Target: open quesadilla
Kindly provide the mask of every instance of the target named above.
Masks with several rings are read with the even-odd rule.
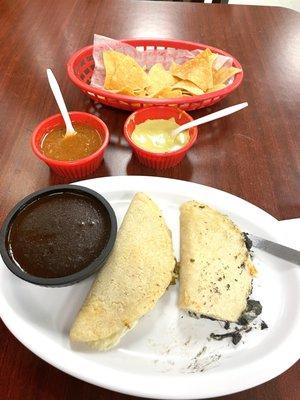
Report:
[[[190,200],[182,205],[180,211],[180,289],[179,304],[180,308],[200,316],[226,321],[237,322],[247,305],[247,300],[252,290],[252,279],[256,272],[247,248],[244,235],[228,217],[202,203]]]
[[[106,350],[116,345],[122,336],[135,325],[140,318],[153,308],[158,300],[164,293],[170,283],[175,265],[175,260],[173,254],[171,234],[157,205],[143,193],[139,193],[134,196],[118,232],[114,248],[108,260],[98,274],[82,307],[70,331],[70,339],[74,342],[84,343],[100,350]]]

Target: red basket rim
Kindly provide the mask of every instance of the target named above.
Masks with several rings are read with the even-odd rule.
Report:
[[[75,85],[79,87],[81,90],[90,92],[101,96],[108,97],[121,101],[128,102],[134,102],[159,105],[174,104],[183,104],[192,103],[209,99],[213,97],[226,95],[230,93],[240,85],[243,79],[243,70],[241,64],[230,54],[220,49],[204,44],[194,42],[171,39],[138,38],[131,38],[129,39],[123,39],[119,41],[129,44],[133,42],[141,42],[141,47],[143,42],[147,41],[151,41],[157,45],[164,42],[169,42],[169,43],[195,46],[199,49],[209,48],[213,52],[232,58],[234,67],[241,69],[241,71],[234,76],[234,81],[224,88],[217,91],[205,94],[187,97],[173,98],[166,98],[162,99],[143,97],[125,95],[111,92],[107,90],[94,87],[81,81],[74,73],[74,65],[78,58],[84,53],[93,49],[93,44],[80,49],[72,55],[67,63],[67,70],[69,77]]]
[[[51,116],[43,120],[34,130],[31,137],[31,143],[32,149],[36,156],[45,162],[55,166],[66,167],[79,166],[87,163],[98,157],[105,149],[109,143],[109,131],[107,126],[104,121],[94,115],[85,112],[73,111],[68,113],[70,116],[74,115],[83,116],[93,119],[97,120],[103,128],[104,135],[104,139],[102,144],[99,149],[90,155],[81,159],[72,161],[67,161],[57,160],[50,158],[46,156],[41,152],[37,143],[36,142],[36,136],[44,125],[58,117],[62,117],[60,113]]]
[[[164,158],[169,157],[173,157],[180,154],[185,153],[193,146],[197,138],[198,134],[198,127],[189,128],[188,131],[191,132],[191,136],[189,142],[179,149],[174,151],[161,153],[157,153],[146,150],[140,147],[136,144],[134,142],[131,138],[130,134],[128,132],[128,126],[131,120],[134,119],[137,114],[143,112],[153,109],[159,109],[166,108],[171,109],[167,106],[152,106],[154,107],[142,108],[137,110],[128,116],[124,124],[123,131],[125,137],[127,141],[133,149],[140,153],[153,156],[154,153],[157,158],[163,157]],[[193,117],[186,112],[178,108],[173,107],[179,114],[184,114],[190,121],[194,121]]]

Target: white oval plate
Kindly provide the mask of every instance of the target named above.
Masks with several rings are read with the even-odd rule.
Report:
[[[16,277],[2,264],[0,270],[0,305],[1,317],[8,328],[23,344],[40,357],[54,366],[82,380],[110,389],[132,395],[163,399],[197,399],[226,395],[258,385],[280,374],[296,362],[299,356],[300,313],[299,284],[299,271],[297,267],[255,249],[254,260],[259,272],[254,284],[253,298],[260,300],[263,306],[262,318],[270,328],[263,330],[255,329],[244,336],[242,341],[236,347],[227,339],[220,342],[207,339],[212,331],[224,333],[223,324],[215,321],[193,319],[183,314],[176,306],[178,286],[171,287],[151,312],[140,320],[136,328],[127,334],[116,348],[105,353],[97,352],[77,352],[72,350],[68,338],[69,328],[85,297],[93,278],[88,279],[76,285],[64,288],[44,288],[27,283]],[[259,208],[237,197],[215,189],[193,183],[155,177],[119,176],[84,181],[79,183],[100,193],[112,204],[120,223],[134,194],[138,191],[143,191],[150,195],[160,206],[172,231],[176,256],[179,248],[178,221],[180,203],[192,199],[201,200],[227,214],[244,230],[275,240],[280,240],[277,220]]]

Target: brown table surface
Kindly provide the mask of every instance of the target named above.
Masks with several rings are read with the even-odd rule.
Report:
[[[100,115],[109,126],[112,142],[105,156],[105,161],[94,177],[129,174],[156,175],[192,181],[222,189],[248,200],[279,219],[286,219],[300,216],[299,158],[300,128],[299,90],[300,82],[300,16],[295,12],[282,8],[164,2],[79,0],[0,0],[0,7],[0,207],[0,224],[12,206],[30,192],[54,183],[63,183],[62,179],[52,175],[47,167],[32,154],[30,147],[30,135],[36,125],[43,119],[57,112],[57,108],[47,83],[45,69],[51,67],[59,80],[69,109],[86,111]],[[122,146],[118,144],[127,112],[96,106],[69,81],[65,68],[67,60],[75,50],[92,43],[94,32],[115,38],[134,37],[176,38],[205,43],[228,51],[240,61],[245,71],[244,81],[239,89],[213,108],[191,113],[195,117],[244,101],[249,101],[249,107],[241,112],[201,128],[198,141],[184,161],[172,170],[157,172],[139,165],[122,138]],[[20,344],[1,322],[0,335],[1,348],[0,357],[1,372],[0,398],[18,400],[49,399],[127,399],[131,397],[105,390],[80,381],[58,370],[41,360]],[[299,400],[299,363],[276,379],[252,389],[223,399]]]

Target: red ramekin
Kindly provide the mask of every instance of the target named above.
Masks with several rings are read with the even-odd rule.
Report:
[[[64,177],[74,179],[82,178],[94,172],[100,165],[103,159],[104,153],[109,142],[109,132],[105,123],[97,117],[89,113],[73,111],[69,113],[72,122],[78,122],[95,128],[99,133],[103,142],[100,148],[91,155],[81,159],[73,161],[61,161],[52,159],[44,155],[41,150],[41,143],[45,135],[50,131],[57,126],[65,125],[61,114],[57,114],[46,119],[39,124],[34,131],[31,138],[31,143],[32,149],[36,156],[42,160],[57,174]]]
[[[174,107],[166,106],[158,106],[156,107],[142,108],[131,114],[127,119],[124,125],[124,133],[125,137],[138,159],[142,164],[155,169],[165,169],[176,166],[184,157],[190,148],[192,147],[196,140],[198,131],[197,127],[191,128],[189,130],[190,139],[188,143],[181,148],[175,151],[162,153],[156,153],[144,150],[133,142],[131,138],[131,135],[135,128],[135,126],[149,119],[169,119],[174,117],[177,124],[181,125],[193,121],[192,117],[184,111]]]

